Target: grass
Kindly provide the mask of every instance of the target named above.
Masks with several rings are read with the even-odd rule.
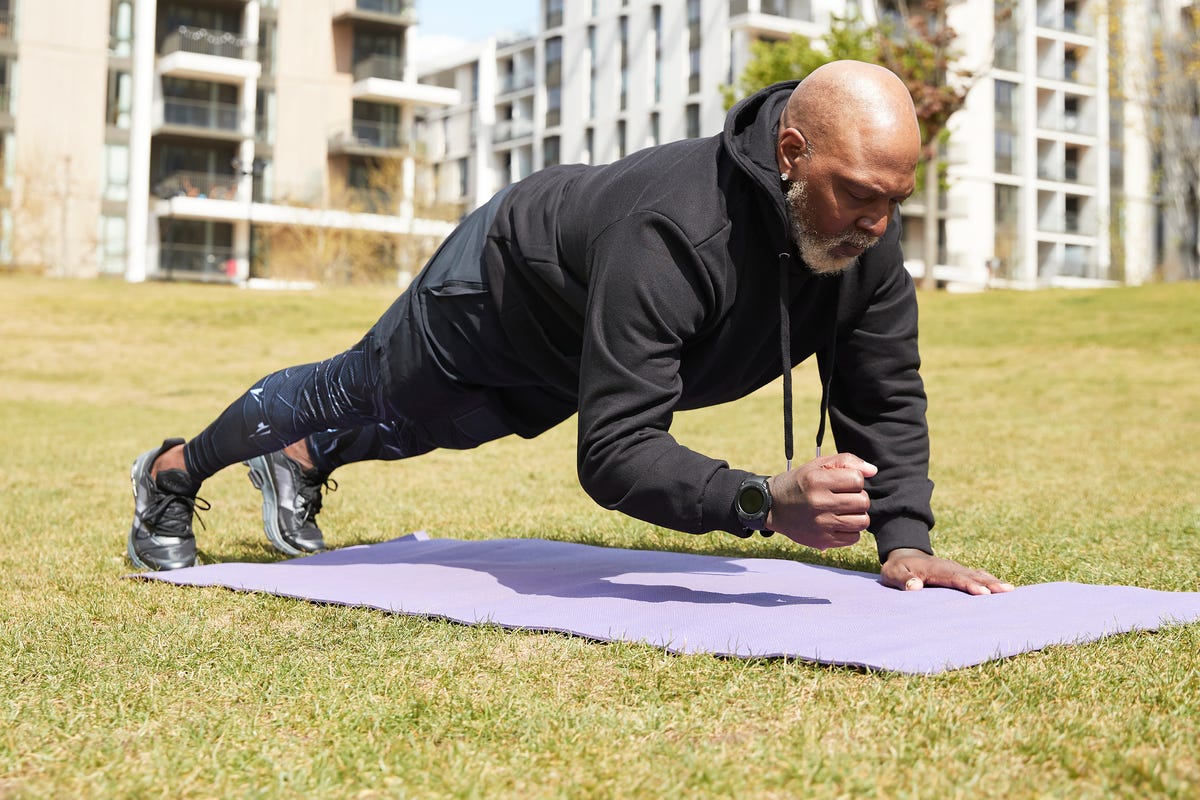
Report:
[[[131,506],[127,475],[132,457],[169,435],[191,436],[248,384],[270,369],[326,356],[353,343],[392,299],[384,289],[275,294],[196,286],[2,278],[0,293],[0,798],[13,797],[866,797],[1196,797],[1200,786],[1200,624],[1058,648],[932,677],[919,678],[782,662],[670,656],[651,648],[462,626],[260,596],[127,581],[123,553]],[[938,551],[1019,583],[1065,580],[1200,591],[1200,284],[1115,290],[922,296],[924,372],[930,393]],[[423,527],[436,537],[536,536],[626,546],[797,558],[859,569],[877,569],[872,541],[823,556],[776,541],[690,536],[655,529],[594,507],[574,482],[573,421],[534,441],[499,441],[469,453],[434,453],[411,462],[349,466],[322,517],[333,545],[372,542]],[[675,430],[687,445],[766,473],[782,461],[777,385],[729,406],[680,415]],[[200,537],[203,560],[273,560],[259,526],[257,498],[240,468],[208,481],[202,493],[214,504]],[[797,431],[814,429],[818,394],[812,369],[797,370]]]

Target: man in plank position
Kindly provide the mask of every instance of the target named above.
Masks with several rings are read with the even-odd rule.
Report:
[[[129,557],[145,569],[174,569],[196,562],[191,520],[202,480],[242,460],[264,494],[264,520],[270,542],[290,555],[321,550],[325,541],[314,520],[328,475],[347,462],[409,458],[437,448],[466,449],[512,433],[531,438],[578,412],[578,475],[583,488],[602,506],[685,533],[776,531],[800,544],[821,549],[853,545],[865,529],[875,533],[885,584],[909,590],[937,584],[980,595],[1013,588],[991,575],[933,555],[925,395],[919,371],[916,297],[900,249],[898,204],[913,192],[920,134],[911,99],[901,80],[882,67],[844,60],[823,66],[801,82],[778,83],[742,101],[729,113],[723,134],[648,148],[607,166],[553,166],[505,189],[460,224],[413,282],[356,346],[327,360],[266,375],[192,440],[169,439],[134,463],[135,518],[128,540]],[[786,470],[772,477],[755,475],[681,446],[668,434],[674,411],[734,401],[783,373]],[[791,367],[815,354],[823,387],[817,458],[792,469]],[[827,411],[841,454],[819,456]]]

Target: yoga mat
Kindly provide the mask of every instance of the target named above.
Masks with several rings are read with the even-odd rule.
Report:
[[[222,563],[135,576],[183,585],[214,586],[477,624],[574,634],[597,640],[641,642],[677,653],[705,653],[741,657],[782,657],[914,674],[932,674],[1055,645],[1088,642],[1113,634],[1200,620],[1200,592],[1165,592],[1125,586],[1103,586],[1061,582],[1024,586],[1005,594],[975,597],[940,587],[905,593],[882,586],[878,575],[778,559],[740,558],[611,548],[536,539],[466,541],[413,535],[377,544],[357,546],[275,563]]]

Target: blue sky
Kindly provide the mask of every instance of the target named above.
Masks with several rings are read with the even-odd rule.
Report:
[[[538,0],[417,0],[417,9],[419,28],[418,52],[427,50],[438,51],[453,44],[455,40],[462,42],[476,42],[495,34],[535,32]]]

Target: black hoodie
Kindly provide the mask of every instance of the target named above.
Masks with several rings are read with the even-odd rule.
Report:
[[[578,473],[582,486],[599,504],[664,527],[695,533],[717,530],[742,533],[732,502],[739,485],[750,473],[684,447],[669,434],[673,411],[727,403],[781,376],[780,291],[787,285],[791,364],[816,354],[828,389],[830,421],[837,446],[880,467],[869,482],[871,525],[882,560],[895,547],[915,547],[930,552],[931,513],[925,392],[918,372],[917,309],[913,283],[903,265],[897,215],[881,241],[840,277],[818,277],[802,264],[788,233],[788,215],[775,155],[779,118],[795,81],[764,89],[731,109],[722,135],[647,148],[607,166],[553,166],[514,185],[491,228],[485,258],[489,284],[513,349],[549,386],[578,400]],[[547,426],[535,409],[510,408],[516,430],[529,437]]]

